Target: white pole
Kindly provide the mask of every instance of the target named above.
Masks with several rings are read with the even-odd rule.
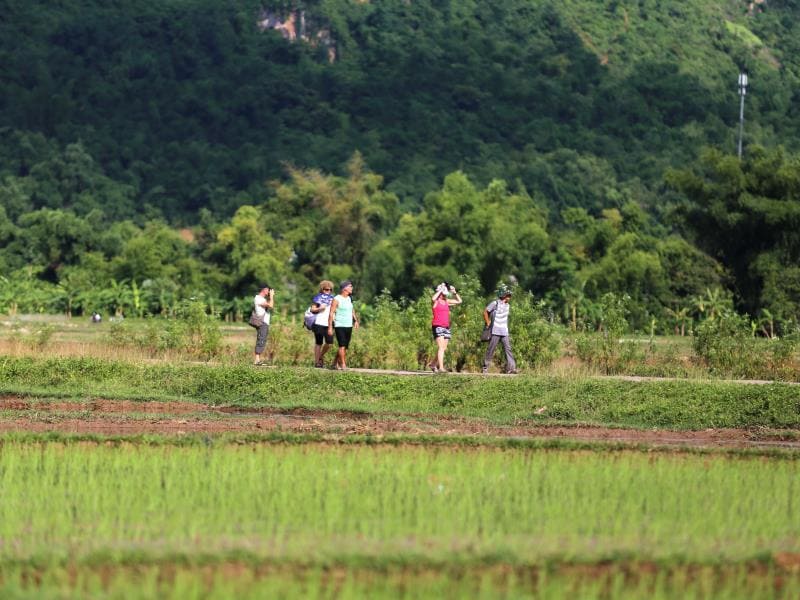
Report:
[[[748,82],[748,75],[740,72],[738,82],[739,86],[740,104],[739,134],[738,145],[738,158],[742,159],[743,137],[744,113],[744,106],[745,98]]]

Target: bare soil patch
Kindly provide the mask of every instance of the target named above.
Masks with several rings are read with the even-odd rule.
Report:
[[[188,402],[169,402],[95,399],[84,402],[54,401],[12,396],[0,397],[0,411],[28,411],[63,412],[120,413],[162,413],[176,415],[208,410],[205,405]]]
[[[374,414],[346,411],[331,411],[308,409],[218,407],[192,402],[147,402],[95,399],[84,402],[51,401],[14,396],[0,397],[0,431],[92,433],[111,435],[155,434],[182,435],[193,433],[264,433],[275,431],[294,433],[315,433],[334,439],[349,435],[385,436],[395,434],[426,436],[494,437],[515,439],[556,438],[569,440],[623,443],[634,445],[749,448],[756,447],[779,447],[800,449],[800,432],[792,430],[757,429],[709,429],[698,431],[686,431],[625,429],[579,425],[554,425],[523,423],[511,425],[496,425],[480,419],[413,414]]]

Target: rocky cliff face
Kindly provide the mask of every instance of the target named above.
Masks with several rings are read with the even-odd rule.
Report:
[[[298,41],[310,44],[314,47],[321,47],[325,49],[329,62],[334,62],[337,57],[336,43],[332,36],[328,25],[308,16],[306,10],[296,9],[284,12],[267,9],[263,9],[258,16],[257,25],[262,31],[273,30],[278,31],[285,39],[293,42]]]
[[[755,0],[747,2],[748,8],[748,13],[751,15],[758,11],[763,10],[767,3],[766,0]]]

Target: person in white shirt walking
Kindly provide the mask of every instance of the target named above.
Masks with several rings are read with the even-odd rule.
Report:
[[[510,310],[509,303],[513,292],[503,284],[497,292],[497,299],[491,302],[484,310],[483,317],[487,327],[491,327],[491,337],[483,360],[482,373],[488,373],[492,358],[498,343],[502,343],[504,349],[506,361],[506,373],[511,374],[517,373],[515,360],[511,348],[508,321]]]

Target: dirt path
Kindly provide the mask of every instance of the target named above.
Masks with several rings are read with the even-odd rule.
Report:
[[[769,430],[709,429],[701,431],[644,430],[581,426],[519,424],[505,426],[492,424],[480,419],[424,415],[368,414],[355,412],[297,409],[212,407],[204,404],[185,402],[140,402],[97,399],[87,402],[72,402],[35,400],[14,396],[0,397],[0,433],[10,431],[89,433],[112,435],[158,434],[181,435],[200,433],[258,433],[279,432],[320,434],[333,440],[348,435],[366,435],[379,436],[395,434],[426,436],[481,436],[514,439],[564,439],[664,446],[755,448],[774,447],[800,449],[800,435],[794,431]]]

